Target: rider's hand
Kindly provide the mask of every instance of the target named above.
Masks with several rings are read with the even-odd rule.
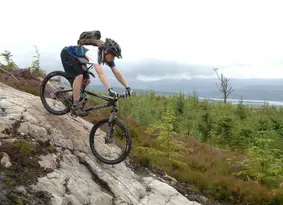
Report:
[[[127,87],[125,93],[125,95],[130,96],[131,96],[133,91],[132,91],[130,87]]]
[[[110,96],[115,97],[117,97],[118,94],[116,94],[118,93],[114,91],[113,88],[109,88],[108,91]]]

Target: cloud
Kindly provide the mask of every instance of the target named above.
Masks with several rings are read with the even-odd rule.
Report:
[[[169,61],[149,59],[144,61],[128,63],[118,63],[119,67],[124,75],[128,78],[135,78],[146,82],[167,79],[184,79],[189,80],[195,78],[217,78],[213,68],[218,68],[218,73],[223,73],[226,77],[233,78],[283,78],[283,60],[266,61],[266,62],[247,64],[238,64],[240,63],[221,65],[208,65],[194,64],[178,63],[173,61]]]
[[[193,76],[210,76],[214,74],[213,67],[205,65],[182,64],[172,61],[167,61],[150,59],[141,62],[125,63],[120,65],[123,73],[124,74],[128,77],[134,78],[138,78],[136,77],[142,78],[146,77],[154,79],[165,78],[180,78],[180,77],[188,79]]]
[[[214,75],[212,67],[218,67],[220,71],[228,75],[238,77],[283,77],[282,66],[283,31],[280,26],[283,18],[281,1],[262,1],[252,0],[248,1],[206,0],[202,1],[186,0],[165,1],[159,0],[146,0],[140,1],[118,0],[99,1],[85,0],[83,5],[87,5],[93,13],[84,20],[76,12],[79,5],[76,0],[44,0],[40,1],[32,0],[10,0],[1,2],[1,10],[0,15],[1,21],[0,44],[0,53],[7,49],[13,53],[15,62],[21,66],[30,65],[34,53],[32,45],[37,45],[42,57],[42,65],[48,70],[53,70],[61,67],[60,52],[64,46],[74,44],[82,31],[94,29],[100,29],[103,39],[110,37],[118,41],[122,48],[123,59],[116,61],[124,74],[132,78],[138,77],[152,79],[163,78],[167,79],[181,77],[188,79],[192,76],[208,77]]]

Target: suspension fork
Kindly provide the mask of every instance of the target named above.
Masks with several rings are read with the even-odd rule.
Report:
[[[114,105],[111,111],[111,113],[108,123],[109,128],[110,128],[107,134],[105,141],[106,143],[110,143],[113,142],[113,134],[115,129],[114,126],[116,119],[117,121],[117,117],[118,109],[117,110],[116,105]]]
[[[115,107],[117,106],[113,106],[112,111],[111,109],[111,114],[108,122],[108,126],[111,128],[110,131],[111,135],[109,136],[112,136],[114,129],[114,127],[113,127],[117,118],[118,108]]]

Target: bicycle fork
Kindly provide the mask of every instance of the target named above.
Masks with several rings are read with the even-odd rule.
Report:
[[[108,127],[110,128],[108,132],[106,133],[105,142],[106,144],[111,143],[113,143],[114,139],[113,140],[113,135],[115,128],[114,129],[115,122],[117,118],[117,114],[118,110],[117,108],[113,108],[111,111],[111,113],[108,123]]]

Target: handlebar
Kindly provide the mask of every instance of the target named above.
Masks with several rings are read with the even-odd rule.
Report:
[[[131,97],[127,94],[117,94],[117,97],[114,99],[123,98]]]

